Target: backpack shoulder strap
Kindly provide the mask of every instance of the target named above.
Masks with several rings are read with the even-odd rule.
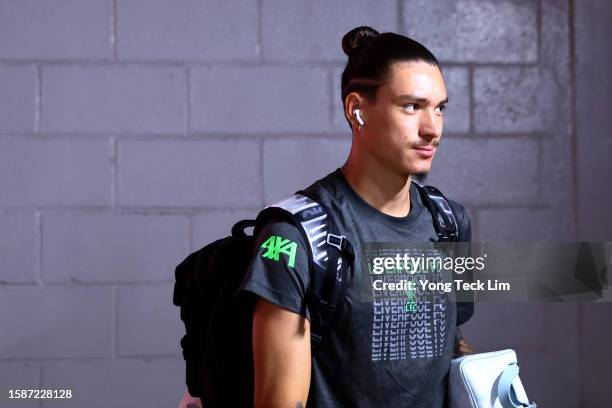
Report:
[[[431,213],[434,225],[438,238],[438,242],[446,242],[457,241],[459,234],[459,226],[455,212],[450,202],[436,187],[428,185],[421,185],[416,182],[414,182],[420,194],[422,201]]]
[[[471,227],[468,221],[463,230],[459,228],[459,217],[461,214],[461,222],[466,215],[457,213],[463,211],[463,207],[456,203],[453,203],[449,200],[434,186],[422,186],[415,182],[423,202],[428,208],[431,213],[435,228],[440,242],[456,242],[460,241],[471,240]],[[465,301],[463,302],[457,302],[457,317],[456,322],[457,326],[462,325],[470,319],[474,312],[474,301]]]
[[[333,219],[325,207],[310,193],[301,190],[290,196],[266,207],[258,214],[254,234],[257,235],[267,220],[275,215],[290,221],[299,228],[308,245],[310,278],[311,282],[307,292],[307,301],[311,314],[311,344],[315,348],[320,344],[321,340],[333,326],[341,313],[348,280],[348,269],[353,267],[354,256],[353,247],[347,238],[340,233]]]
[[[309,245],[310,253],[314,262],[323,268],[327,259],[326,248],[324,244],[326,240],[327,227],[327,213],[319,203],[301,194],[297,193],[277,202],[267,206],[257,215],[257,226],[255,231],[255,236],[263,226],[265,222],[274,216],[279,216],[290,221],[298,227],[303,234],[306,241]]]

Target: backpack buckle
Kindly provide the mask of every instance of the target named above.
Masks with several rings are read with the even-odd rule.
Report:
[[[341,252],[345,243],[346,237],[342,235],[337,235],[330,233],[328,233],[326,239],[326,243],[337,248]]]
[[[450,232],[449,234],[446,230],[445,232],[439,232],[437,233],[438,237],[438,242],[452,242],[456,241],[457,237],[458,236],[456,231]]]

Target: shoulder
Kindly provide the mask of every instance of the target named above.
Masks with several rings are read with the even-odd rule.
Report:
[[[431,189],[434,193],[434,195],[443,196],[450,206],[453,213],[456,219],[459,232],[459,241],[467,242],[471,241],[471,221],[468,213],[463,205],[445,195],[443,191],[434,186],[422,186],[425,187],[432,187]]]
[[[442,195],[449,204],[453,212],[457,218],[457,222],[460,224],[463,222],[469,222],[469,216],[463,205],[458,202],[454,200],[449,198],[441,189],[434,185],[426,184],[421,185],[415,182],[414,183],[416,188],[424,193],[428,190],[423,188],[426,187],[431,188],[435,195]]]
[[[257,217],[255,234],[259,237],[274,234],[283,233],[295,238],[296,242],[302,243],[311,242],[312,234],[315,229],[320,233],[327,221],[326,217],[329,211],[322,203],[321,205],[319,198],[301,190],[299,192],[284,198],[268,206],[261,210]]]
[[[260,244],[272,237],[280,237],[295,242],[299,245],[305,245],[304,237],[300,227],[299,227],[289,220],[281,216],[271,216],[263,222],[257,235],[257,242]]]

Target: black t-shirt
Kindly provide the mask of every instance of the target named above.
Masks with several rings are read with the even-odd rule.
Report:
[[[363,290],[370,291],[371,282],[362,276],[360,255],[367,243],[388,242],[421,243],[437,238],[430,213],[424,205],[413,182],[410,189],[411,209],[406,217],[396,217],[385,214],[368,204],[352,188],[339,168],[308,187],[334,218],[340,232],[348,238],[354,246],[356,257],[341,317],[318,349],[313,351],[311,382],[307,407],[388,407],[435,408],[444,406],[446,378],[452,356],[456,327],[456,304],[446,298],[443,304],[425,306],[414,313],[406,313],[404,295],[395,298],[377,292],[368,300],[363,299]],[[308,266],[308,244],[297,227],[288,222],[272,219],[262,229],[257,239],[253,256],[241,289],[254,293],[286,309],[310,318],[304,297],[310,281]]]

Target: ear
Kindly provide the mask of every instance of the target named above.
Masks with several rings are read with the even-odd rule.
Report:
[[[352,92],[347,94],[345,98],[344,109],[344,113],[347,120],[351,123],[353,127],[358,127],[359,125],[353,113],[355,109],[360,109],[360,116],[365,122],[366,120],[363,110],[363,105],[364,99],[356,92]]]

